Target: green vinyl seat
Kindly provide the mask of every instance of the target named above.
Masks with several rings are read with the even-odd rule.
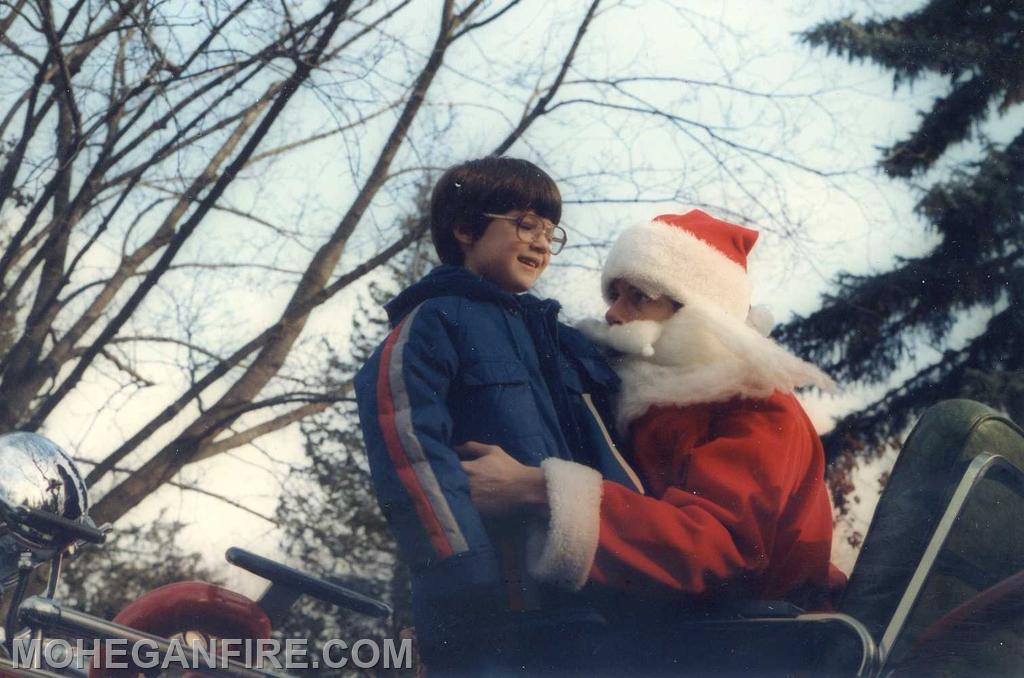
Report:
[[[879,502],[861,552],[838,610],[862,622],[878,645],[884,672],[900,675],[1024,675],[1024,633],[1018,601],[1024,592],[1024,463],[1024,432],[1005,416],[978,402],[952,399],[933,406],[921,418],[904,445]]]

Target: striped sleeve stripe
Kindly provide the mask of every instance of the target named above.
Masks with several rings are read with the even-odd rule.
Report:
[[[405,318],[386,340],[381,359],[377,388],[379,422],[388,453],[400,481],[412,499],[414,507],[435,551],[441,559],[469,550],[468,545],[441,489],[435,474],[414,431],[408,392],[403,375],[404,351],[413,321],[420,308],[416,308]]]

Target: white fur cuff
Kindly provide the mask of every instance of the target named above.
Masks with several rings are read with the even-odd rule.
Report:
[[[600,526],[600,509],[603,479],[598,471],[577,463],[551,458],[541,463],[545,476],[550,513],[548,525],[531,535],[528,551],[528,565],[530,573],[539,580],[574,590],[580,589],[587,581],[597,551]]]

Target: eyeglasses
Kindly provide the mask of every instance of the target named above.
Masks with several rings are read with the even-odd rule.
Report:
[[[552,256],[559,254],[567,242],[567,234],[564,229],[548,220],[531,213],[526,213],[515,216],[485,213],[481,215],[493,219],[499,219],[515,223],[518,237],[521,241],[531,243],[536,242],[541,235],[547,238],[549,245],[549,251]]]

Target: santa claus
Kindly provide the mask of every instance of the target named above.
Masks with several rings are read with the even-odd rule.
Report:
[[[817,368],[791,355],[767,337],[771,318],[751,308],[746,262],[758,233],[696,210],[680,215],[665,215],[626,230],[613,246],[602,274],[603,293],[609,305],[605,320],[584,322],[581,330],[618,353],[612,362],[623,382],[615,423],[627,448],[627,456],[647,488],[644,495],[603,479],[592,468],[560,459],[547,459],[539,469],[523,466],[494,446],[466,444],[466,469],[474,501],[485,514],[538,516],[542,525],[535,540],[531,573],[545,582],[576,590],[589,583],[646,598],[682,595],[689,600],[730,599],[786,599],[806,608],[823,607],[844,576],[830,564],[832,512],[824,480],[824,457],[819,437],[792,391],[805,384],[832,391],[834,383]]]

